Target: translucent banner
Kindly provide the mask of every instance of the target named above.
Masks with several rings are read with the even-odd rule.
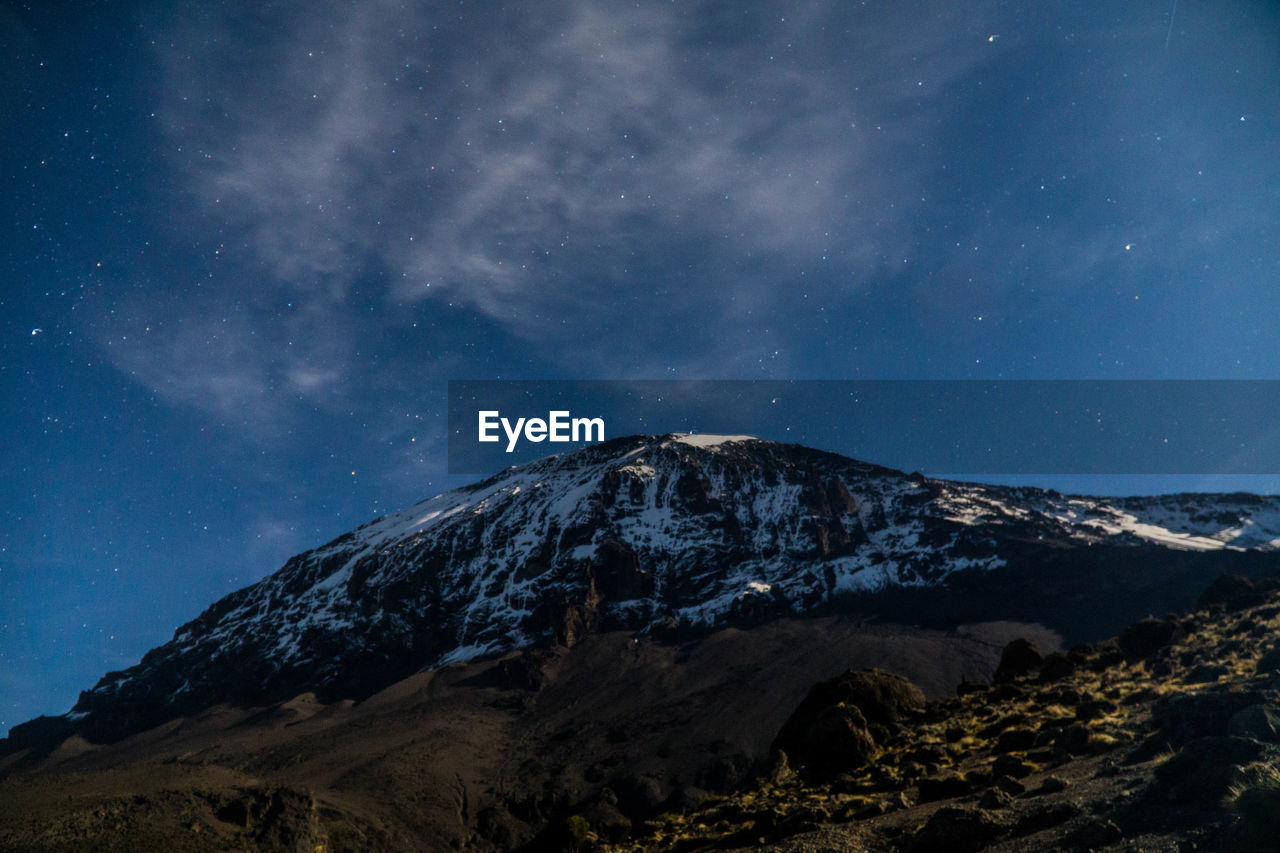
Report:
[[[1224,380],[1010,380],[1006,381],[960,380],[635,380],[458,380],[449,382],[449,473],[488,475],[514,464],[608,439],[637,434],[694,433],[732,434],[802,444],[909,471],[1003,474],[1192,475],[1229,474],[1270,475],[1280,473],[1280,381]]]

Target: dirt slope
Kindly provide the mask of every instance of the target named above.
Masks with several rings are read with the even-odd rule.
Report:
[[[1015,636],[1032,635],[1041,647],[1056,647],[1057,636],[1033,626],[997,622],[944,632],[828,617],[780,620],[748,630],[726,630],[680,645],[610,633],[590,637],[574,647],[523,652],[412,676],[360,703],[321,704],[309,693],[267,708],[214,707],[194,717],[178,719],[113,744],[95,745],[74,737],[42,756],[29,750],[0,759],[0,850],[337,851],[508,849],[549,838],[544,831],[587,809],[612,809],[618,820],[639,821],[744,783],[762,764],[773,736],[812,684],[855,666],[875,666],[907,675],[935,699],[993,671],[1003,645]]]

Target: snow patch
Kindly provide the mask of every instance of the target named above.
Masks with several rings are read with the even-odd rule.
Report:
[[[476,643],[458,646],[438,659],[435,665],[441,667],[468,661],[486,654],[493,650],[497,644],[493,641],[485,643]]]
[[[697,447],[714,447],[725,443],[757,440],[756,436],[746,435],[723,435],[690,433],[676,436],[674,440],[687,445]]]
[[[1226,546],[1220,541],[1187,533],[1176,533],[1155,525],[1141,523],[1135,520],[1129,521],[1121,525],[1121,529],[1132,533],[1140,538],[1155,542],[1177,550],[1193,550],[1198,551],[1221,550]]]

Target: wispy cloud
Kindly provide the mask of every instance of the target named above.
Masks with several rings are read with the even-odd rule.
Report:
[[[255,282],[234,281],[223,286],[193,288],[172,294],[148,293],[134,295],[127,293],[102,325],[104,349],[117,367],[164,397],[267,435],[287,429],[299,411],[329,410],[342,405],[343,391],[351,382],[352,359],[357,343],[353,320],[339,302],[325,298],[310,301],[274,291],[281,286],[257,287]]]
[[[174,299],[150,346],[118,349],[117,361],[172,397],[224,413],[258,399],[267,418],[301,404],[341,409],[358,395],[490,368],[482,349],[510,375],[530,368],[598,375],[745,375],[814,369],[793,360],[813,336],[806,306],[827,303],[850,312],[849,293],[908,280],[899,304],[939,332],[978,312],[989,294],[1050,310],[1103,275],[1124,274],[1125,245],[1169,244],[1185,231],[1163,210],[1187,185],[1164,189],[1168,169],[1144,167],[1146,149],[1105,136],[1103,130],[1142,130],[1159,113],[1135,98],[1156,88],[1148,67],[1141,85],[1087,76],[1150,41],[1145,18],[1098,36],[1061,30],[1053,11],[1011,11],[994,4],[958,8],[807,4],[801,12],[565,0],[536,6],[321,2],[240,7],[175,25],[159,40],[170,169],[196,205],[179,226],[215,244],[228,268],[199,299]],[[1039,51],[1057,43],[1070,67],[1053,81],[1062,97],[1043,99]],[[412,328],[412,344],[390,357],[379,342]],[[1192,238],[1221,243],[1239,228],[1209,235],[1204,218]],[[1183,165],[1196,153],[1184,146],[1173,159]],[[465,325],[473,349],[454,339]]]
[[[870,268],[913,239],[901,226],[925,169],[900,156],[934,120],[918,110],[982,58],[978,50],[956,50],[946,19],[913,35],[910,79],[881,69],[899,65],[908,49],[876,20],[854,29],[838,4],[792,21],[766,13],[747,21],[706,19],[709,11],[676,6],[573,2],[482,11],[430,5],[408,15],[399,3],[328,3],[225,21],[216,34],[185,32],[166,51],[172,133],[187,153],[178,164],[201,204],[271,275],[267,285],[337,312],[349,311],[352,290],[377,280],[383,308],[460,302],[530,342],[561,332],[563,318],[606,327],[620,319],[636,296],[627,265],[681,252],[699,255],[699,279],[666,292],[667,311],[712,310],[730,322],[748,306],[766,307],[781,297],[778,281],[742,275],[744,265],[815,263],[834,253],[847,268]],[[827,30],[846,27],[843,40]]]

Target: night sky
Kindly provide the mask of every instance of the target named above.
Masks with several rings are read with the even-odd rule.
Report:
[[[128,666],[214,600],[370,518],[461,483],[446,474],[444,403],[448,379],[535,378],[861,379],[1280,378],[1280,10],[1271,2],[865,2],[797,3],[575,2],[49,2],[0,5],[0,733],[38,713],[62,714],[103,672]]]

